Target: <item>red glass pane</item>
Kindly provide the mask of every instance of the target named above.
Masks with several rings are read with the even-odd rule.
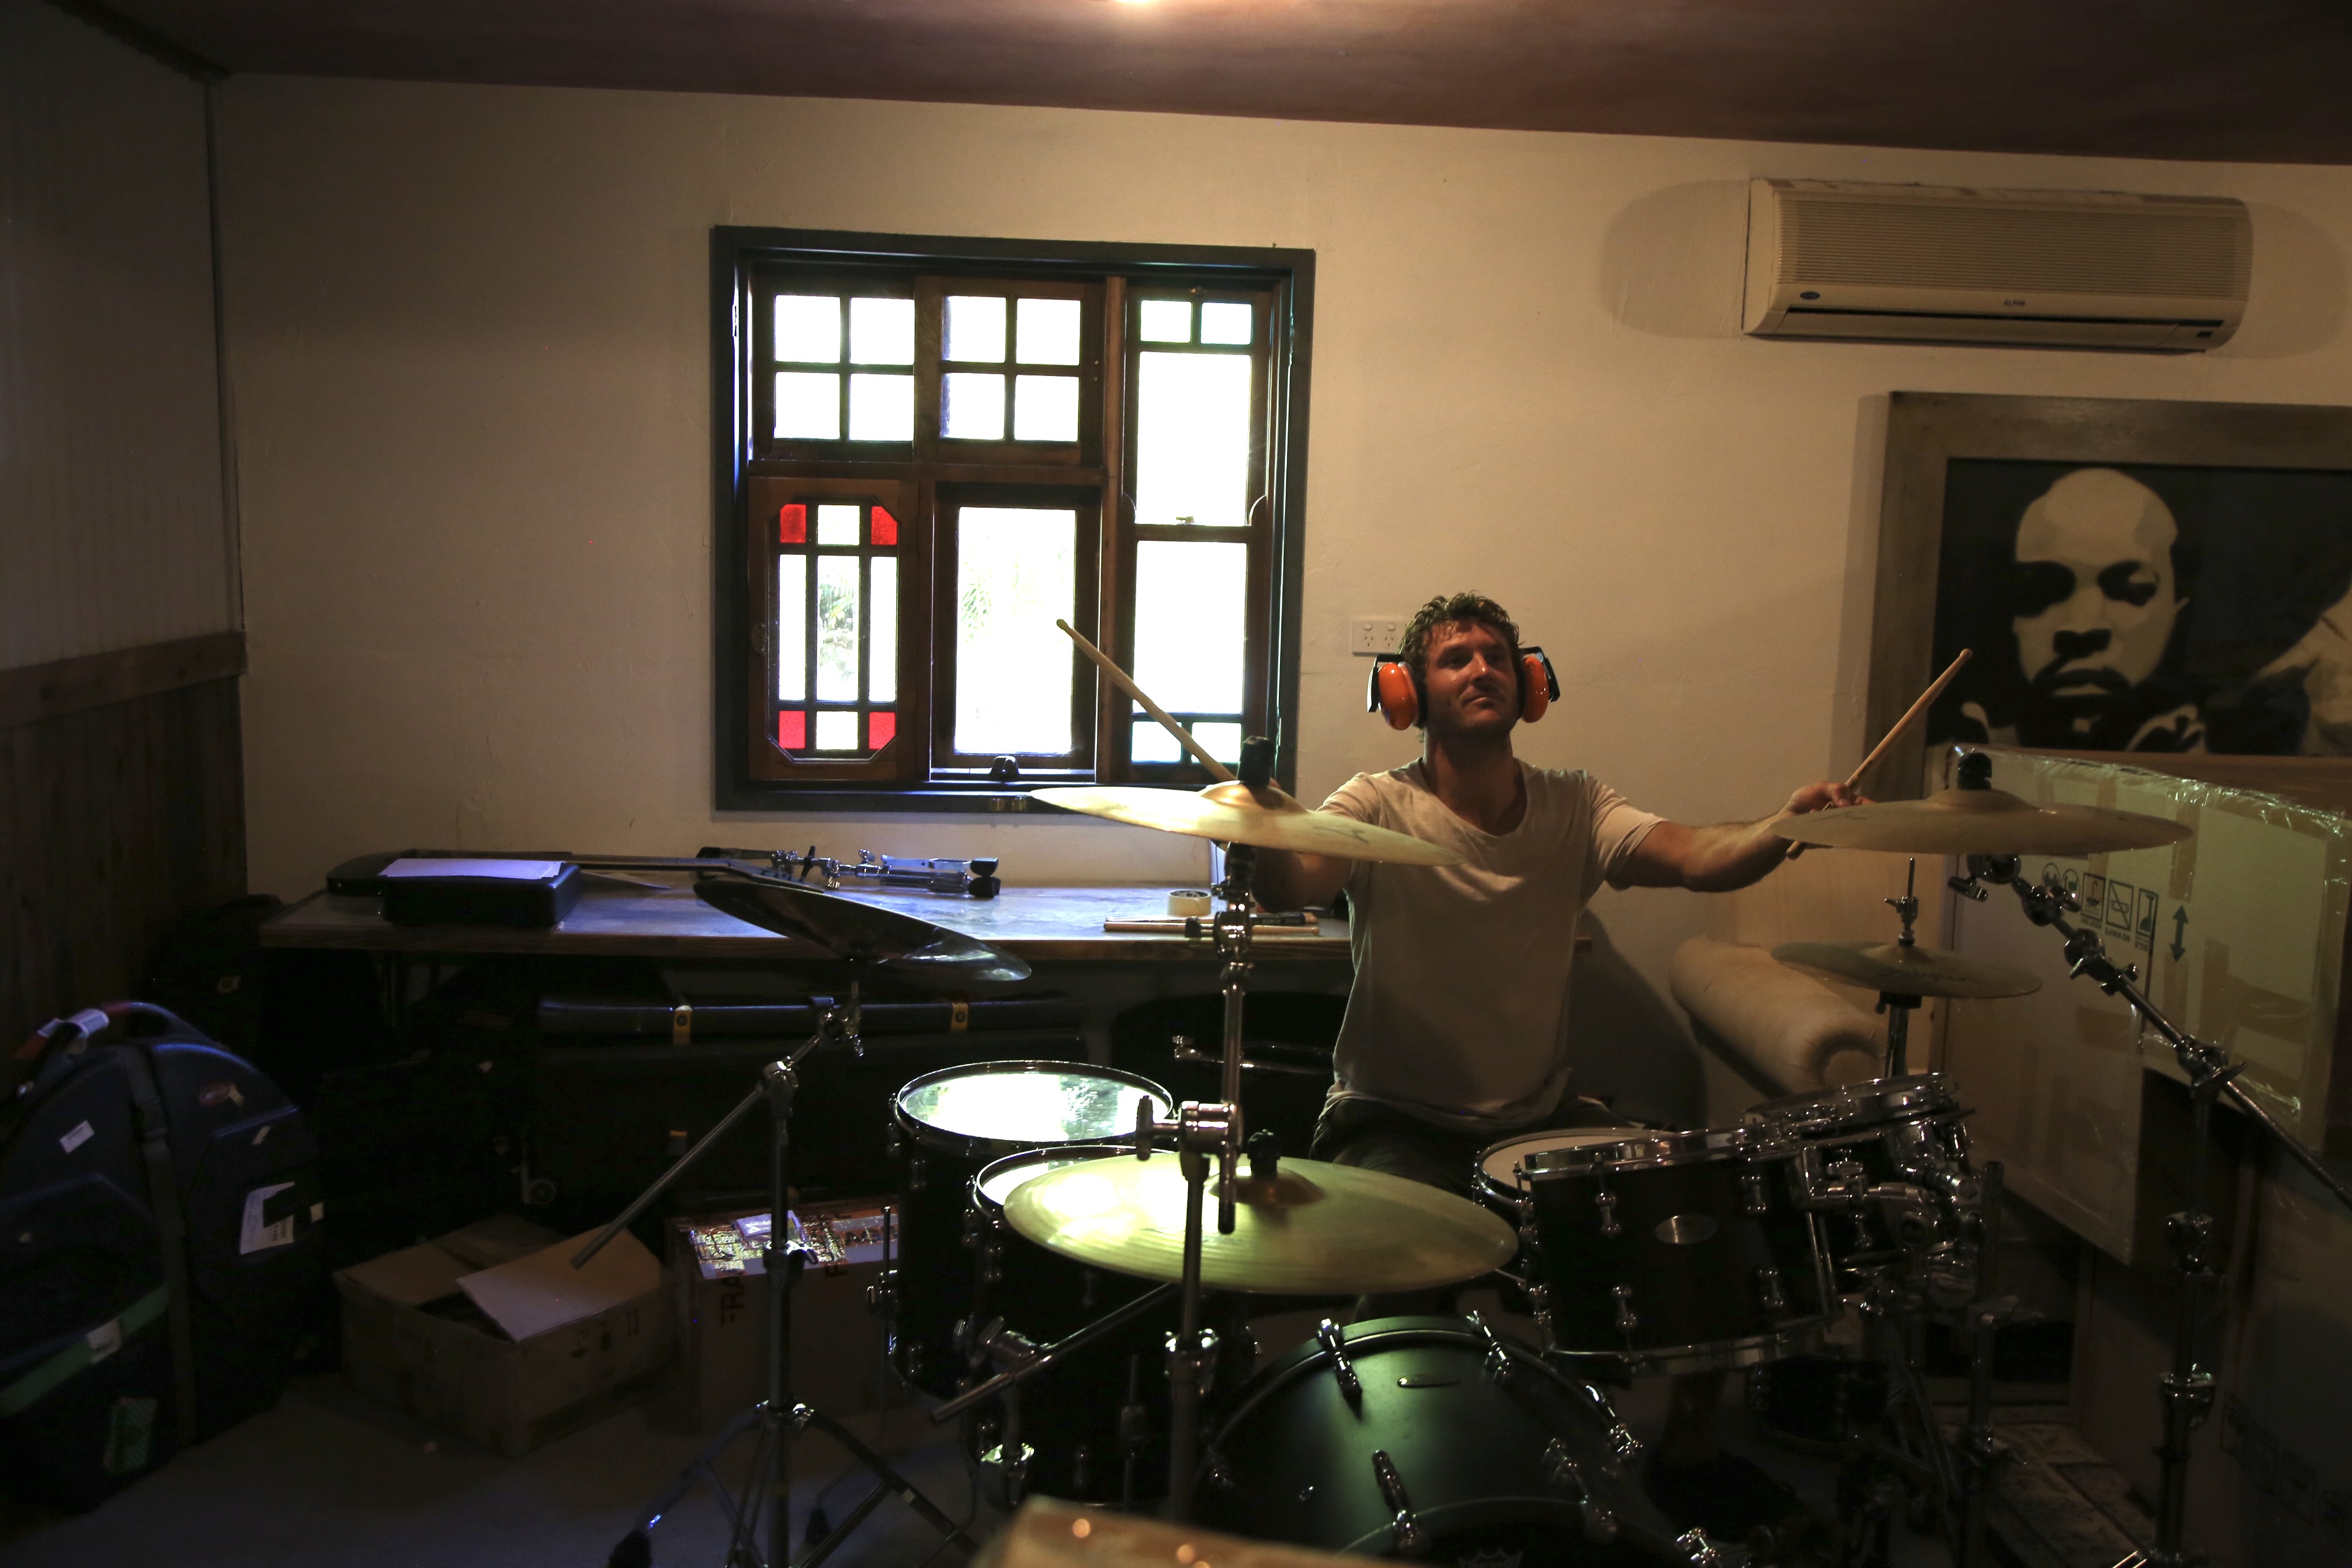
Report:
[[[869,750],[878,751],[891,741],[895,733],[895,714],[892,710],[877,710],[869,711],[867,723],[868,738],[867,742]],[[881,515],[880,509],[876,508],[877,517]]]
[[[806,542],[807,531],[806,506],[798,502],[782,507],[779,516],[779,542],[785,544],[799,544]]]
[[[898,524],[894,516],[883,506],[877,504],[871,507],[871,543],[876,546],[895,546],[898,542]]]
[[[784,750],[796,752],[806,748],[806,714],[804,710],[785,710],[780,711],[778,717],[778,745]]]

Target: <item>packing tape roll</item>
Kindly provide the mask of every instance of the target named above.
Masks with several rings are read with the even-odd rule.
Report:
[[[1207,916],[1213,913],[1213,900],[1210,892],[1201,889],[1176,889],[1168,895],[1168,913],[1171,916]]]

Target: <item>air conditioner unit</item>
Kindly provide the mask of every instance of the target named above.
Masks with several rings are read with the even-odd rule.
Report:
[[[2247,299],[2252,260],[2251,224],[2246,206],[2236,199],[2105,193],[2007,191],[1784,179],[1752,180],[1743,330],[1768,337],[2187,352],[2216,348],[2236,332]]]

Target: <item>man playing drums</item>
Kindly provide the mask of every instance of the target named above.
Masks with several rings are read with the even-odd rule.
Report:
[[[1256,892],[1269,910],[1324,904],[1344,888],[1352,905],[1353,983],[1334,1058],[1336,1078],[1317,1128],[1312,1157],[1391,1173],[1474,1196],[1471,1173],[1479,1151],[1517,1131],[1612,1121],[1605,1109],[1569,1095],[1568,1000],[1576,928],[1584,905],[1601,885],[1728,890],[1756,882],[1784,859],[1789,844],[1766,820],[1692,827],[1642,812],[1588,773],[1532,768],[1515,758],[1511,735],[1543,670],[1524,666],[1517,626],[1494,600],[1466,593],[1431,599],[1409,622],[1401,653],[1412,690],[1399,693],[1423,731],[1423,756],[1402,768],[1357,775],[1332,794],[1322,808],[1457,850],[1460,865],[1423,867],[1261,851]],[[1746,1528],[1738,1512],[1772,1513],[1771,1482],[1716,1448],[1712,1422],[1721,1373],[1676,1378],[1673,1410],[1649,1479],[1654,1494],[1708,1498],[1709,1528]],[[1795,791],[1784,808],[1796,814],[1858,802],[1846,785],[1821,781]]]

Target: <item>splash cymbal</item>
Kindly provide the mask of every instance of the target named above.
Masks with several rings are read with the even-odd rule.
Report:
[[[2041,989],[2040,978],[2023,970],[1920,945],[1906,946],[1898,942],[1797,942],[1780,943],[1771,953],[1780,963],[1835,982],[1900,995],[1985,999],[2024,995]]]
[[[1357,1167],[1285,1158],[1271,1179],[1243,1174],[1237,1181],[1235,1232],[1228,1237],[1216,1230],[1217,1177],[1213,1168],[1205,1196],[1201,1280],[1207,1289],[1278,1294],[1379,1293],[1432,1288],[1474,1278],[1506,1264],[1517,1248],[1512,1229],[1488,1209],[1433,1187]],[[1166,1282],[1181,1279],[1187,1187],[1175,1154],[1156,1152],[1148,1162],[1119,1156],[1062,1166],[1021,1184],[1005,1200],[1004,1214],[1016,1231],[1040,1246],[1088,1265]]]
[[[1254,793],[1239,780],[1210,785],[1197,793],[1135,786],[1074,786],[1040,788],[1031,797],[1073,811],[1150,828],[1211,839],[1342,858],[1432,866],[1459,863],[1461,857],[1448,848],[1330,812],[1312,811],[1271,784]]]
[[[1886,802],[1782,816],[1771,824],[1777,835],[1810,845],[1912,854],[2046,855],[2074,856],[2161,847],[2190,837],[2191,829],[2169,819],[2104,807],[2066,805],[2041,807],[1999,789],[1946,789],[1919,801]]]

